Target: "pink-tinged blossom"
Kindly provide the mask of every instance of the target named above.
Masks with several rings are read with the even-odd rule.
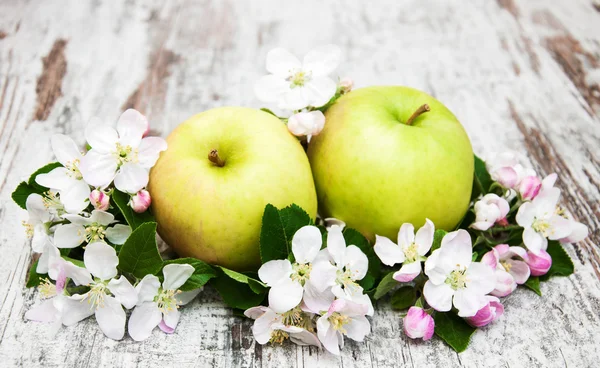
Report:
[[[98,210],[105,211],[109,209],[110,202],[110,198],[107,194],[100,190],[96,189],[95,188],[90,194],[89,198],[90,202],[94,208]]]
[[[540,252],[536,254],[532,252],[528,252],[527,263],[531,271],[531,276],[541,276],[546,274],[549,270],[552,264],[552,259],[549,253],[548,254],[545,250],[541,250]]]
[[[137,213],[142,213],[146,211],[150,207],[151,203],[151,198],[150,193],[146,190],[140,190],[137,194],[133,195],[129,203],[130,207]]]
[[[419,229],[415,236],[414,226],[409,223],[403,224],[399,230],[397,244],[385,237],[376,235],[376,241],[374,247],[374,251],[383,263],[389,266],[394,266],[395,264],[402,263],[402,267],[394,273],[393,278],[399,282],[410,282],[421,273],[422,269],[421,263],[426,259],[425,256],[432,246],[435,229],[433,222],[426,218],[425,224]]]
[[[440,248],[433,251],[425,263],[425,273],[429,278],[424,287],[423,294],[427,303],[437,311],[444,312],[450,311],[453,305],[458,309],[458,315],[462,317],[472,317],[488,302],[484,296],[494,290],[496,282],[494,271],[490,266],[479,262],[472,262],[472,245],[469,233],[462,229],[446,234],[442,240]]]
[[[467,323],[474,327],[481,327],[485,326],[499,318],[504,312],[504,308],[500,301],[497,297],[491,296],[486,296],[488,303],[483,307],[472,317],[466,318]]]
[[[528,259],[527,251],[521,247],[510,247],[506,244],[499,244],[490,251],[485,254],[481,260],[481,262],[488,265],[494,270],[496,278],[496,284],[494,289],[490,294],[500,297],[505,297],[514,291],[518,284],[524,284],[530,276],[530,269],[526,262]]]
[[[287,127],[292,134],[296,136],[306,136],[309,143],[312,137],[313,136],[318,135],[323,130],[325,123],[325,117],[323,113],[317,110],[318,111],[304,112],[300,112],[293,115],[288,119]]]
[[[527,176],[520,182],[518,190],[524,200],[533,200],[538,194],[542,186],[541,180],[536,176]]]
[[[245,316],[255,320],[252,329],[253,336],[258,343],[262,345],[271,342],[275,342],[282,343],[287,337],[291,341],[299,345],[311,345],[321,347],[321,343],[315,333],[310,332],[303,328],[289,324],[290,321],[301,319],[310,318],[313,314],[305,314],[301,311],[293,310],[283,314],[276,313],[271,308],[263,306],[259,306],[248,309],[244,312]]]
[[[343,299],[338,299],[333,302],[327,312],[317,320],[317,335],[326,350],[336,355],[340,354],[339,346],[343,346],[343,337],[346,336],[351,339],[357,341],[363,341],[365,336],[370,332],[370,324],[365,316],[368,310],[367,306]]]
[[[475,203],[474,208],[476,216],[475,222],[471,226],[472,228],[485,231],[497,224],[504,225],[506,224],[506,215],[508,214],[510,207],[506,199],[503,198],[491,193],[486,195],[480,200]]]
[[[498,182],[506,188],[517,189],[522,180],[526,177],[536,175],[534,170],[523,167],[519,162],[516,155],[512,152],[505,152],[495,155],[486,161],[486,165],[492,179]]]
[[[423,308],[412,306],[409,310],[403,321],[403,326],[405,334],[412,339],[422,338],[424,341],[429,340],[433,336],[435,325],[433,318]]]

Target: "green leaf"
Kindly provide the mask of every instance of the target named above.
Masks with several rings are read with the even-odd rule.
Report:
[[[540,287],[540,281],[539,277],[533,276],[532,276],[522,285],[533,291],[540,296],[542,296],[542,293]]]
[[[447,234],[447,231],[440,229],[439,229],[435,231],[432,246],[430,252],[432,252],[437,249],[440,248],[443,237]]]
[[[61,166],[63,165],[58,162],[52,162],[40,168],[33,173],[30,177],[28,181],[28,185],[32,187],[38,193],[42,193],[48,190],[49,189],[38,184],[35,180],[37,176],[37,175],[42,174],[48,173],[54,169],[58,167],[63,167]]]
[[[265,297],[267,288],[259,290],[258,286],[263,284],[247,276],[231,270],[221,267],[216,267],[217,276],[210,280],[210,284],[214,287],[221,296],[226,304],[233,308],[243,309],[247,309],[261,304]]]
[[[473,188],[472,192],[471,199],[477,198],[480,194],[484,195],[488,193],[491,186],[493,182],[489,173],[488,172],[484,161],[478,157],[479,156],[474,155],[474,179]]]
[[[260,110],[267,113],[279,118],[273,111],[267,108],[260,108]]]
[[[462,318],[451,312],[443,313],[437,312],[434,314],[435,328],[435,334],[445,341],[445,342],[457,352],[463,352],[467,347],[470,341],[471,336],[477,330],[465,322]]]
[[[399,285],[399,282],[393,279],[394,272],[390,272],[384,276],[377,286],[373,296],[375,300],[379,299],[385,295],[397,286]]]
[[[30,267],[26,284],[27,289],[28,288],[37,287],[41,283],[43,279],[47,277],[47,274],[38,274],[37,271],[37,267],[39,260],[36,260]]]
[[[381,272],[381,263],[373,248],[365,237],[361,233],[354,229],[350,228],[345,228],[343,231],[343,235],[347,245],[355,245],[367,256],[369,265],[365,277],[359,281],[359,285],[365,290],[368,291],[375,287],[376,283],[380,276]]]
[[[77,266],[85,268],[85,265],[83,261],[71,258],[63,255],[62,258],[72,263]]]
[[[137,213],[128,205],[130,198],[129,194],[114,190],[111,197],[112,200],[116,206],[118,208],[125,218],[130,227],[134,230],[144,223],[154,222],[156,221],[150,210],[150,209],[142,213]]]
[[[411,286],[403,286],[392,294],[391,300],[391,304],[392,308],[399,310],[407,309],[414,304],[417,298],[416,289]]]
[[[215,270],[208,264],[200,260],[193,258],[180,258],[178,259],[165,261],[163,265],[174,264],[188,264],[194,267],[194,272],[186,282],[179,289],[183,291],[188,291],[197,289],[205,285],[209,280],[213,278],[217,275]]]
[[[11,196],[14,202],[18,205],[23,209],[26,209],[26,202],[28,197],[32,194],[37,192],[25,182],[21,182],[16,188],[13,192]]]
[[[290,243],[294,235],[298,230],[304,226],[308,225],[312,225],[312,221],[310,217],[302,208],[295,204],[291,204],[291,205],[283,209],[279,210],[279,212],[286,236]]]
[[[162,268],[163,262],[157,247],[156,240],[156,228],[157,224],[155,222],[143,223],[133,231],[122,247],[119,254],[119,267],[122,271],[130,273],[137,278],[142,278],[148,274],[155,274]]]
[[[268,203],[265,207],[262,219],[262,224],[260,236],[260,252],[261,260],[263,264],[271,260],[286,259],[291,252],[289,248],[288,241],[283,223],[278,209],[274,206]]]
[[[546,251],[549,253],[552,258],[552,264],[548,272],[544,275],[539,277],[541,281],[546,281],[550,278],[554,276],[568,276],[574,273],[574,264],[562,245],[557,241],[550,240],[548,243],[548,247]]]

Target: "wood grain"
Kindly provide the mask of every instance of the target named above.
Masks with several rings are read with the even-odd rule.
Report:
[[[599,95],[600,15],[594,2],[586,0],[558,1],[533,0],[463,1],[319,1],[140,1],[39,1],[0,1],[0,274],[0,360],[3,366],[45,367],[162,366],[195,367],[315,367],[328,366],[351,367],[488,367],[595,367],[600,357],[597,342],[600,337],[600,220],[600,162]],[[576,273],[568,278],[556,278],[542,285],[543,298],[523,289],[504,299],[506,314],[493,325],[476,332],[469,350],[458,355],[437,339],[425,343],[404,337],[400,315],[381,301],[372,320],[372,333],[363,344],[348,341],[340,357],[295,345],[260,346],[251,339],[251,322],[234,316],[213,291],[207,288],[195,302],[185,307],[177,332],[170,336],[157,331],[143,343],[107,340],[91,319],[60,331],[56,337],[47,336],[48,326],[24,320],[24,312],[40,299],[35,291],[23,288],[32,252],[19,223],[26,216],[9,198],[18,182],[53,157],[48,139],[54,133],[66,133],[83,143],[83,128],[93,115],[113,122],[124,108],[137,107],[149,117],[153,131],[165,135],[188,116],[210,108],[226,105],[261,106],[253,97],[252,84],[263,72],[265,54],[273,47],[284,46],[299,55],[322,43],[337,43],[344,49],[345,62],[339,69],[340,76],[352,76],[358,87],[381,84],[407,84],[431,93],[453,110],[467,130],[476,152],[484,157],[503,150],[515,150],[541,174],[559,173],[564,205],[573,216],[589,225],[591,233],[586,241],[566,248],[576,263]]]

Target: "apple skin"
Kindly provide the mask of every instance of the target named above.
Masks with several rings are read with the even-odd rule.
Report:
[[[372,240],[379,234],[395,241],[402,223],[411,223],[417,228],[424,224],[426,217],[433,221],[437,229],[453,230],[468,210],[473,181],[474,161],[472,148],[465,130],[453,114],[439,101],[425,93],[412,88],[396,86],[379,86],[355,90],[337,100],[327,111],[324,130],[310,141],[308,151],[318,196],[320,216],[339,218]],[[429,104],[430,111],[422,114],[414,120],[412,126],[404,123],[422,104]]]
[[[279,208],[295,203],[301,207],[314,219],[316,215],[317,205],[316,193],[308,160],[298,140],[289,133],[285,125],[277,118],[260,110],[238,107],[224,107],[210,110],[194,116],[177,127],[167,138],[168,148],[160,157],[150,174],[149,190],[152,197],[152,208],[157,220],[159,235],[182,257],[191,257],[239,271],[252,271],[260,267],[259,238],[264,208],[269,202]],[[220,158],[226,162],[222,168],[209,161],[208,156],[212,149],[217,149]]]

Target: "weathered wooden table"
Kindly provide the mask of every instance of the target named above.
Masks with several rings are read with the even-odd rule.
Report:
[[[306,1],[302,2],[262,1],[41,1],[3,0],[0,7],[0,367],[69,367],[137,366],[144,367],[319,366],[514,367],[596,367],[600,365],[600,256],[597,246],[600,242],[600,6],[591,0],[407,1]],[[506,314],[493,325],[476,333],[468,351],[458,355],[437,339],[429,342],[411,341],[402,334],[399,315],[381,302],[372,320],[372,333],[364,344],[349,341],[340,357],[296,345],[260,346],[251,338],[251,322],[234,316],[211,289],[186,308],[176,334],[168,336],[158,331],[142,344],[127,338],[118,343],[105,337],[92,319],[62,330],[52,339],[48,334],[48,326],[24,320],[24,313],[37,299],[37,292],[23,288],[32,253],[20,223],[26,216],[9,198],[18,181],[52,158],[49,139],[53,133],[68,133],[83,141],[83,127],[93,115],[114,121],[122,110],[131,106],[147,114],[155,131],[165,136],[180,122],[197,112],[223,105],[260,106],[253,96],[252,84],[263,72],[266,51],[279,44],[299,54],[323,43],[338,43],[346,53],[340,73],[354,78],[357,85],[395,84],[410,85],[430,92],[454,111],[466,128],[479,155],[510,149],[524,153],[540,173],[558,172],[565,205],[580,221],[588,224],[592,233],[586,241],[566,248],[576,263],[576,273],[568,278],[556,278],[542,286],[543,298],[523,289],[505,299]]]

